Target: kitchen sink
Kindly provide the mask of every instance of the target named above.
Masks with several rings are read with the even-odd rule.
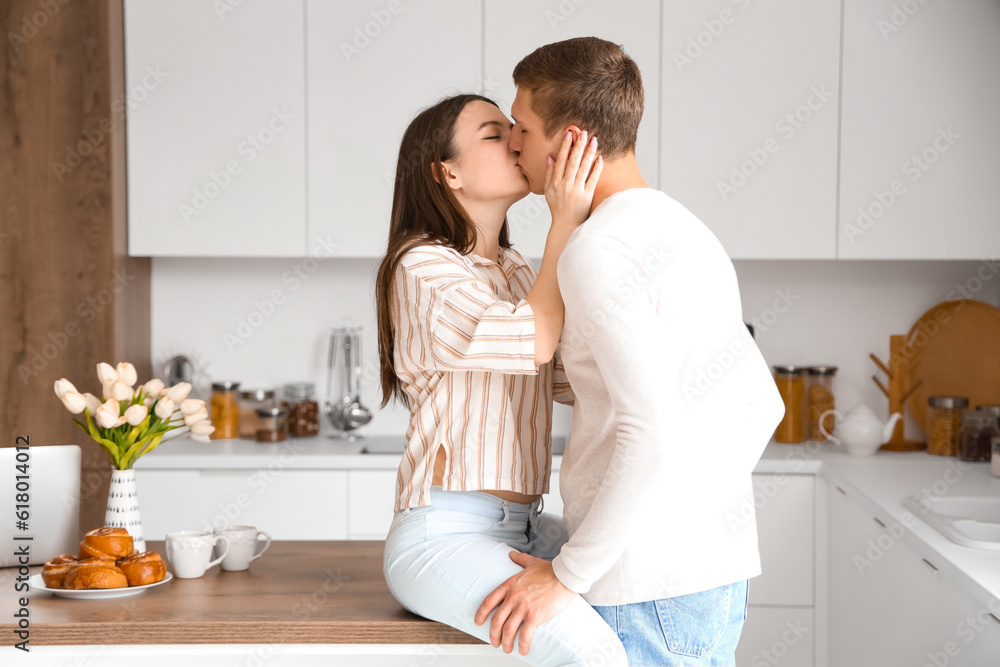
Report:
[[[904,499],[903,505],[950,540],[958,544],[983,549],[1000,550],[1000,496],[940,496],[915,495]]]

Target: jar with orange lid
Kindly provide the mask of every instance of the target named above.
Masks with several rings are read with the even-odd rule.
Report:
[[[804,441],[804,406],[805,388],[803,374],[804,368],[800,366],[786,365],[774,365],[773,370],[776,384],[785,406],[785,413],[774,434],[774,438],[776,442],[789,444],[800,443]]]

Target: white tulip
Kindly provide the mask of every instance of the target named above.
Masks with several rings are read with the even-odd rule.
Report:
[[[107,401],[113,397],[113,389],[117,381],[118,380],[110,380],[103,383],[102,388],[102,400]]]
[[[195,399],[189,398],[182,401],[180,405],[181,412],[185,415],[194,414],[205,407],[205,401],[201,399]]]
[[[207,421],[203,421],[190,426],[191,439],[202,442],[210,442],[209,436],[215,429],[214,425]]]
[[[57,396],[61,398],[67,393],[70,392],[78,393],[76,388],[71,382],[64,378],[62,378],[54,383],[54,389]]]
[[[157,398],[155,398],[151,396],[145,396],[142,402],[142,404],[148,408],[149,408],[156,399]]]
[[[126,419],[124,415],[122,415],[116,420],[115,425],[115,427],[121,426],[126,423]]]
[[[206,409],[203,408],[198,411],[184,416],[184,421],[186,425],[191,426],[208,419],[208,414]]]
[[[163,421],[168,421],[175,410],[175,405],[173,400],[168,397],[161,397],[158,401],[154,409],[155,414]]]
[[[125,412],[124,416],[126,420],[130,425],[135,426],[139,425],[146,417],[148,413],[148,408],[140,404],[130,406]]]
[[[130,387],[134,386],[137,380],[137,373],[135,367],[130,362],[121,362],[116,366],[117,379]]]
[[[122,401],[126,401],[131,400],[132,388],[120,381],[116,381],[112,386],[112,391],[111,395],[115,400]]]
[[[119,378],[116,370],[109,364],[105,362],[100,362],[97,366],[97,373],[99,381],[104,385],[110,381],[117,381]]]
[[[99,407],[95,416],[96,423],[102,428],[108,429],[117,426],[120,414],[120,404],[112,398]]]
[[[61,399],[66,408],[73,414],[80,414],[87,407],[87,402],[84,396],[74,391],[71,391],[64,394]]]
[[[86,408],[91,416],[94,416],[102,403],[101,399],[88,392],[83,395],[86,401]]]
[[[187,398],[192,388],[192,384],[185,382],[179,382],[179,383],[165,390],[161,395],[165,395],[170,398],[173,402],[178,404]]]
[[[158,377],[150,380],[143,385],[144,395],[154,398],[158,398],[163,390],[164,388],[164,384]]]

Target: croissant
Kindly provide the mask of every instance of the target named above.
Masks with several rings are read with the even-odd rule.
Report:
[[[126,576],[129,586],[138,586],[152,584],[163,580],[166,575],[166,565],[159,554],[154,551],[145,551],[140,553],[136,552],[126,557],[117,560],[116,564]]]
[[[105,526],[87,532],[80,546],[79,559],[94,558],[115,560],[130,555],[134,550],[133,539],[125,528]]]
[[[77,556],[70,554],[61,554],[46,562],[43,566],[41,574],[43,582],[47,588],[63,588],[64,580],[72,565],[77,562]]]
[[[128,586],[128,581],[123,571],[117,567],[113,561],[101,558],[90,558],[81,560],[71,565],[63,583],[64,589],[104,589],[123,588]]]

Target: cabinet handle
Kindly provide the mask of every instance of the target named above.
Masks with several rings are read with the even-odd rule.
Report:
[[[845,495],[846,497],[847,494],[845,490],[839,486],[836,486],[835,484],[835,489],[843,495]]]
[[[873,519],[877,524],[883,528],[887,527],[885,523],[881,521],[878,517],[873,517]]]
[[[925,558],[922,558],[923,562],[924,562],[930,567],[931,567],[935,574],[938,572],[938,568],[937,568]]]

